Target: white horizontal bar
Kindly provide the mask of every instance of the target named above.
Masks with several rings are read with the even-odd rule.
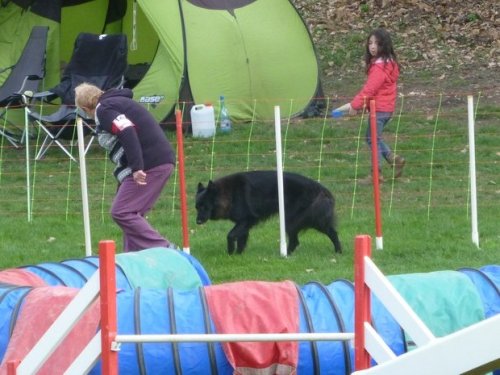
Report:
[[[365,347],[368,352],[373,359],[379,364],[396,358],[398,357],[395,354],[375,330],[368,322],[364,322],[365,338]]]
[[[146,342],[256,342],[263,341],[267,342],[290,341],[346,341],[354,339],[354,333],[281,333],[262,333],[260,334],[160,334],[138,335],[117,335],[114,341],[119,343]]]
[[[79,374],[88,374],[97,362],[101,354],[101,333],[100,329],[97,333],[87,345],[84,349],[68,368],[64,373],[64,375]]]

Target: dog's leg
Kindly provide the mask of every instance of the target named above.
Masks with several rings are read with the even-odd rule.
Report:
[[[292,230],[294,231],[287,230],[288,234],[288,237],[289,241],[287,251],[287,255],[291,255],[292,253],[296,248],[299,244],[298,236],[298,232],[296,230]]]
[[[236,223],[234,227],[228,232],[227,239],[227,250],[229,255],[233,254],[235,250],[235,244],[237,243],[239,227],[240,224]]]
[[[228,242],[228,253],[233,255],[235,248],[235,242],[236,244],[236,249],[238,254],[241,254],[245,248],[249,235],[249,228],[247,222],[240,222],[235,225],[228,234],[227,238]]]
[[[329,226],[326,232],[324,232],[330,239],[332,241],[336,253],[342,253],[342,247],[337,232],[333,227]]]
[[[287,213],[285,225],[288,238],[287,255],[291,255],[294,250],[296,249],[299,244],[298,235],[299,231],[303,228],[304,224],[303,223],[303,217],[298,212],[294,212],[290,210]]]
[[[336,253],[342,253],[342,249],[338,234],[334,226],[334,204],[333,200],[326,201],[322,200],[323,204],[318,204],[315,210],[311,211],[313,213],[311,216],[311,227],[312,227],[328,236],[332,242],[334,246]]]
[[[238,254],[241,254],[245,248],[246,247],[249,235],[249,234],[248,230],[247,232],[243,234],[237,238],[237,248],[236,250]]]
[[[231,234],[232,230],[229,233],[228,231],[227,240],[227,251],[229,255],[232,255],[234,253],[235,247],[235,240],[232,236]]]

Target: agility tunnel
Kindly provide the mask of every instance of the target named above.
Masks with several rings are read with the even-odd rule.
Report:
[[[201,285],[207,285],[211,283],[207,273],[197,259],[186,253],[175,249],[158,247],[136,252],[121,253],[116,255],[116,278],[118,290],[130,290],[138,287],[155,288],[162,288],[173,287],[183,289],[191,289]],[[79,259],[71,259],[60,262],[50,262],[26,266],[0,271],[0,284],[9,284],[23,286],[63,286],[81,288],[99,267],[99,259],[96,255]]]
[[[249,281],[212,285],[204,269],[194,258],[177,251],[153,249],[117,256],[117,308],[118,334],[215,333],[257,333],[272,332],[287,333],[354,332],[354,285],[348,280],[337,280],[328,285],[312,282],[299,286],[291,282],[265,282]],[[335,341],[311,342],[249,343],[123,343],[119,352],[119,369],[121,374],[232,374],[234,368],[241,369],[296,369],[298,374],[350,374],[354,369],[354,350],[351,342]],[[7,360],[22,358],[76,293],[82,284],[95,270],[98,258],[90,258],[22,267],[16,269],[32,283],[15,281],[14,270],[0,271],[0,373],[4,373]],[[389,280],[437,337],[443,336],[500,313],[500,266],[492,265],[478,269],[466,268],[456,271],[442,271],[429,273],[388,276]],[[54,374],[67,367],[99,328],[99,307],[96,303],[86,314],[38,374]],[[372,317],[374,327],[393,351],[398,355],[412,349],[412,341],[377,299],[372,298]],[[175,282],[164,281],[171,272],[164,269],[166,258],[177,260],[185,266],[172,267],[184,275],[191,275],[191,281],[180,286],[174,284],[181,279],[176,275],[168,277]],[[100,374],[99,362],[90,373]],[[159,262],[161,271],[153,271]]]
[[[36,289],[37,294],[42,290],[51,295],[51,288],[59,286],[67,288],[74,295],[78,289],[83,286],[99,267],[99,259],[96,255],[79,259],[70,259],[60,262],[48,262],[35,265],[29,265],[0,271],[0,362],[3,357],[25,299]],[[131,291],[137,288],[145,288],[164,289],[170,287],[174,287],[179,290],[189,290],[211,283],[207,273],[197,259],[181,251],[168,248],[153,248],[142,251],[125,253],[116,255],[116,282],[118,291]],[[43,306],[44,299],[42,294],[40,302]],[[44,308],[39,309],[43,312]]]

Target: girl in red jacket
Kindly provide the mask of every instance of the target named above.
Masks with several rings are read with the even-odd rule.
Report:
[[[385,29],[379,28],[371,32],[367,39],[365,57],[367,79],[363,87],[351,101],[343,106],[336,109],[336,111],[347,112],[352,115],[356,114],[358,110],[364,109],[369,110],[369,106],[370,100],[375,100],[376,108],[377,138],[379,170],[379,183],[383,182],[382,172],[381,174],[382,159],[385,159],[394,169],[394,178],[401,177],[406,160],[402,157],[394,154],[389,147],[382,139],[382,133],[385,126],[391,118],[394,111],[397,92],[397,81],[399,74],[399,66],[390,35]],[[371,134],[369,120],[366,135],[367,144],[371,147],[372,138]],[[372,175],[371,175],[358,181],[362,184],[368,184],[372,183]]]

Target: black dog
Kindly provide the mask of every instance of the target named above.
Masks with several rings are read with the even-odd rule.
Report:
[[[206,187],[199,183],[196,196],[197,224],[202,224],[209,220],[228,219],[234,222],[235,226],[230,230],[227,236],[227,249],[229,254],[234,253],[236,241],[236,252],[241,253],[245,248],[249,235],[249,231],[253,226],[279,212],[277,175],[276,171],[254,171],[237,173],[223,177],[214,181],[209,181]],[[336,252],[341,253],[341,246],[334,224],[334,198],[330,191],[317,182],[298,174],[285,172],[284,180],[285,225],[289,241],[287,252],[289,256],[299,244],[298,237],[299,231],[309,228],[313,228],[327,235],[333,243]]]

